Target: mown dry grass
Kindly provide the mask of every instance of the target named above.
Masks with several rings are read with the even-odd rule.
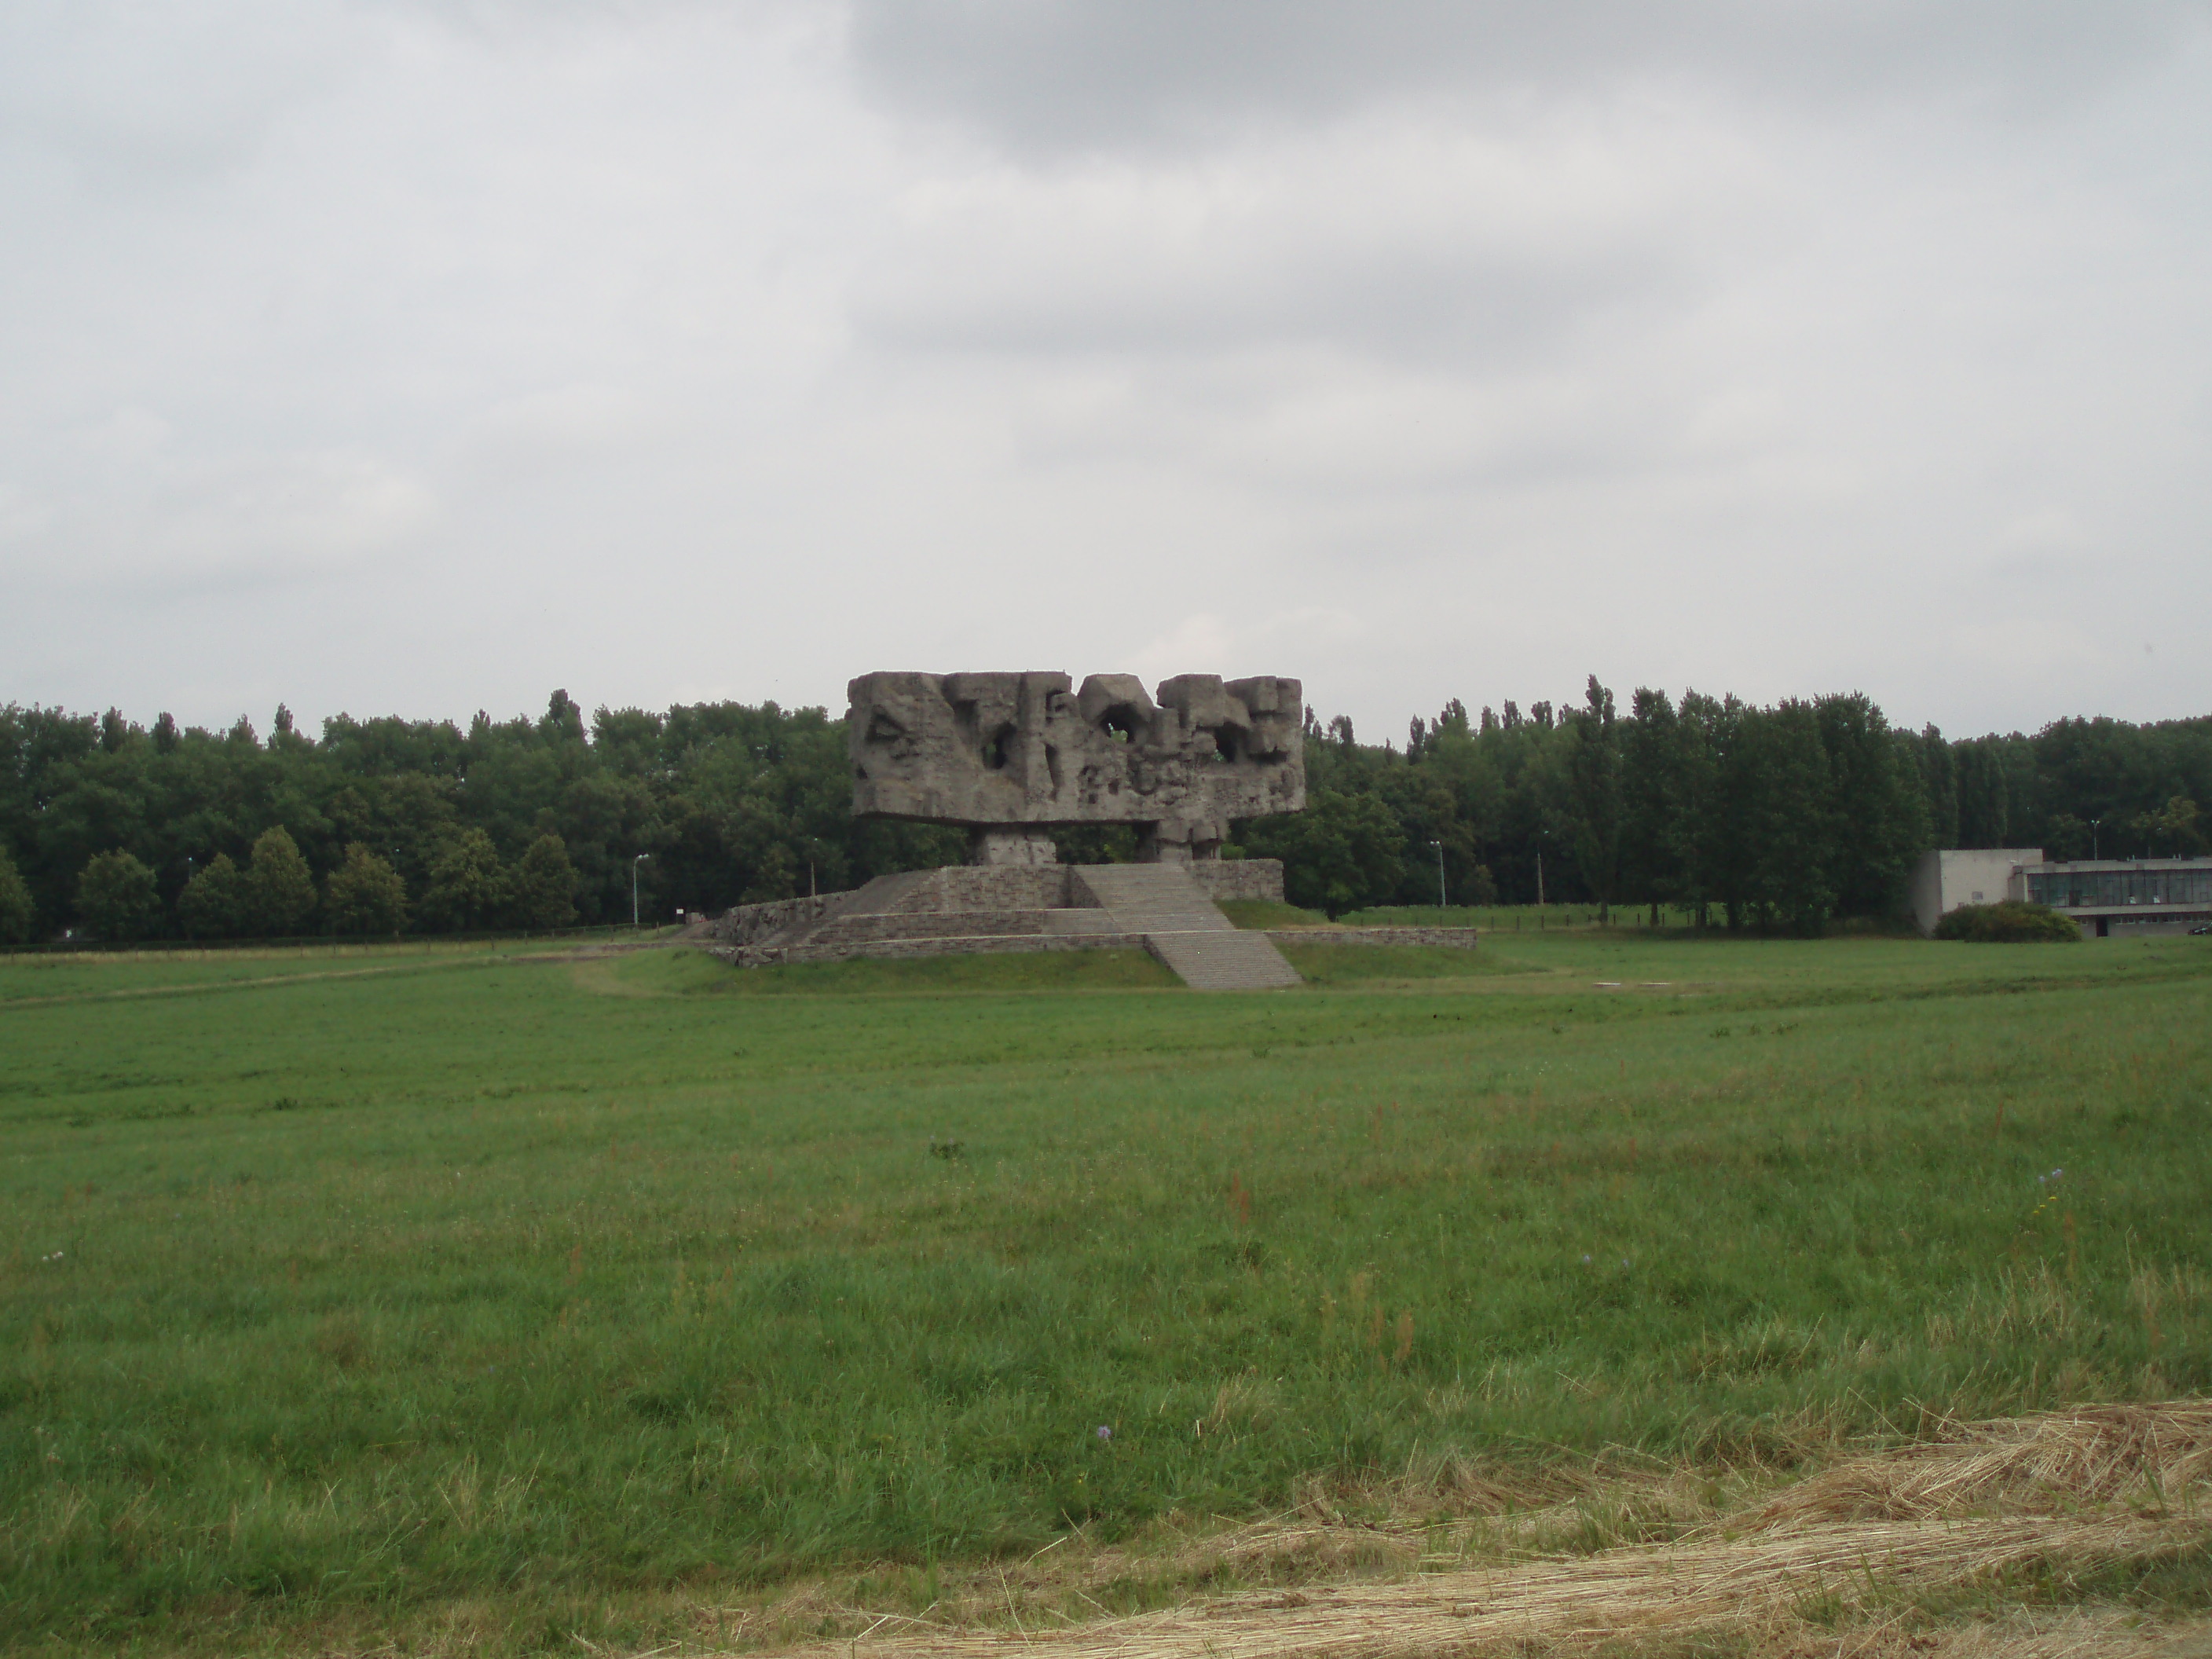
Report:
[[[2212,1523],[2212,1401],[2092,1408],[1997,1422],[1932,1425],[1927,1440],[1843,1458],[1776,1491],[1759,1471],[1557,1469],[1531,1486],[1466,1470],[1440,1471],[1364,1498],[1364,1520],[1317,1496],[1294,1515],[1145,1550],[1083,1550],[949,1583],[918,1613],[854,1603],[851,1586],[811,1585],[717,1626],[731,1644],[881,1659],[997,1659],[1010,1654],[1377,1659],[1492,1651],[1796,1654],[2118,1655],[2212,1646],[2201,1569]],[[2145,1609],[2099,1599],[2115,1567],[2196,1566],[2194,1607]],[[1098,1597],[1139,1575],[1191,1588],[1233,1579],[1242,1589],[1120,1618]],[[828,1641],[790,1641],[809,1622],[839,1626]],[[1663,1543],[1619,1540],[1652,1530],[1672,1534]]]

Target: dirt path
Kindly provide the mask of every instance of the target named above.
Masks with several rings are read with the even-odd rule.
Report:
[[[194,995],[317,982],[569,959],[566,953],[527,956],[468,957],[447,961],[422,961],[346,969],[313,970],[292,974],[0,1000],[0,1010]]]
[[[295,973],[19,998],[0,998],[0,1010],[214,994],[222,992],[415,973],[567,962],[599,961],[639,951],[694,945],[708,935],[704,927],[692,927],[673,935],[641,940],[597,941],[574,945],[551,943],[541,949],[523,948],[512,952],[456,955],[442,958],[422,959],[349,969],[314,969]]]
[[[1953,1427],[1932,1443],[1844,1462],[1753,1509],[1698,1528],[1674,1542],[1374,1580],[1243,1593],[1139,1616],[1053,1625],[1005,1600],[1014,1629],[963,1628],[935,1617],[884,1613],[845,1638],[789,1650],[806,1659],[1012,1659],[1018,1654],[1089,1659],[1423,1659],[1430,1656],[1585,1651],[1865,1656],[1933,1654],[1978,1659],[2212,1656],[2212,1621],[2142,1616],[2124,1606],[2027,1607],[2019,1584],[2057,1582],[2097,1566],[2200,1557],[2212,1541],[2212,1402],[2183,1401]]]

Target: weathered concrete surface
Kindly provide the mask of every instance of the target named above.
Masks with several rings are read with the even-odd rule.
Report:
[[[1170,865],[1129,864],[1079,867],[1073,874],[1078,889],[1111,917],[1116,928],[1144,934],[1149,951],[1195,990],[1270,989],[1299,984],[1300,976],[1264,933],[1238,931],[1183,868]]]
[[[1232,860],[1193,865],[955,866],[881,877],[854,892],[739,908],[717,921],[715,954],[736,965],[963,953],[1135,947],[1147,950],[1196,988],[1259,988],[1297,983],[1297,976],[1264,934],[1237,931],[1215,905],[1212,896],[1280,897],[1282,866],[1273,860]]]
[[[1352,945],[1398,946],[1431,945],[1468,949],[1475,949],[1480,940],[1476,928],[1411,926],[1335,927],[1265,930],[1267,937],[1279,944],[1324,945]]]
[[[888,916],[1058,913],[1055,927],[1085,928],[1082,908],[1096,902],[1076,890],[1076,866],[1054,865],[1047,866],[956,866],[878,878],[860,890],[734,907],[708,924],[714,944],[732,949],[805,939],[816,943],[870,932],[876,919]],[[1188,876],[1210,899],[1283,900],[1284,866],[1275,860],[1202,860],[1188,866]],[[976,927],[977,933],[1001,931],[994,924]]]
[[[1266,859],[1195,860],[1188,867],[1189,875],[1207,895],[1217,902],[1226,900],[1284,901],[1284,866],[1280,860]]]
[[[878,673],[850,682],[848,726],[856,813],[963,825],[969,829],[971,864],[1036,867],[1054,862],[1049,826],[1113,823],[1139,826],[1140,859],[1171,862],[1214,859],[1231,820],[1302,810],[1305,801],[1300,681],[1269,676],[1224,683],[1218,676],[1185,675],[1161,683],[1156,700],[1133,675],[1091,675],[1077,690],[1064,672]]]

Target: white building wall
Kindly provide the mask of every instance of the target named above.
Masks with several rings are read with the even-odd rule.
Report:
[[[1964,904],[1995,902],[2023,896],[2024,890],[2016,873],[2021,866],[2044,862],[2041,848],[2007,848],[2003,849],[1951,849],[1925,853],[1915,868],[1910,886],[1914,918],[1923,934],[1931,934],[1941,915]]]

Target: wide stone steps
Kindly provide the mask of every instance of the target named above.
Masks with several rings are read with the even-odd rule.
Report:
[[[1301,977],[1264,933],[1229,928],[1220,931],[1186,932],[1147,932],[1146,939],[1151,951],[1194,990],[1271,989],[1298,984]]]
[[[1170,865],[1132,865],[1080,867],[1077,877],[1097,904],[1121,917],[1175,931],[1234,931],[1227,918],[1182,868]]]
[[[1298,984],[1300,976],[1265,934],[1237,930],[1183,868],[1172,865],[1084,866],[1076,876],[1091,896],[1112,918],[1116,931],[1144,933],[1153,953],[1194,989],[1267,989]]]

